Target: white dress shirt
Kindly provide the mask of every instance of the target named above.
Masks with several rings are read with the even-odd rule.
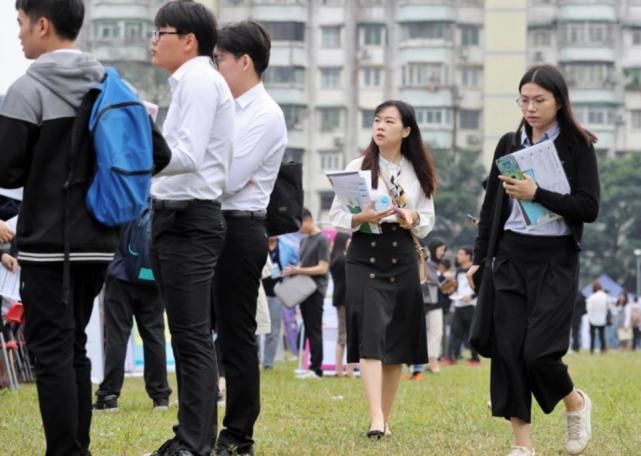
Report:
[[[586,307],[589,323],[595,326],[605,326],[607,321],[607,315],[610,302],[610,298],[602,289],[590,295],[586,300]]]
[[[163,129],[164,136],[172,152],[171,162],[154,178],[151,191],[153,198],[167,200],[183,200],[190,199],[217,200],[221,197],[232,158],[232,143],[235,121],[234,102],[230,91],[224,79],[214,68],[210,57],[198,56],[184,63],[169,77],[169,83],[172,93],[171,101]]]
[[[281,109],[266,91],[262,82],[235,99],[236,119],[236,128],[233,142],[234,148],[232,164],[227,176],[225,192],[222,202],[222,210],[238,210],[257,211],[266,209],[278,174],[287,143],[287,130],[284,115]]]
[[[434,204],[432,198],[428,198],[423,191],[410,161],[403,158],[400,164],[400,173],[398,176],[398,182],[404,190],[405,196],[407,203],[407,208],[412,209],[418,212],[420,216],[420,224],[412,228],[415,235],[420,238],[427,236],[434,226],[435,220]],[[336,196],[330,209],[330,219],[333,225],[338,229],[344,231],[358,231],[360,226],[352,227],[352,214],[343,205]],[[363,156],[354,160],[347,165],[346,171],[353,171],[360,170],[362,164]],[[386,192],[386,186],[379,174],[378,185],[378,190]],[[396,216],[389,221],[397,221]]]

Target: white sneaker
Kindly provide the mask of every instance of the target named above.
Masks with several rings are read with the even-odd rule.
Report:
[[[509,452],[507,456],[535,456],[535,452],[534,449],[530,449],[526,447],[515,445],[513,445],[511,450],[510,453]]]
[[[582,410],[573,412],[565,412],[567,423],[567,428],[565,450],[572,455],[579,455],[584,451],[591,437],[591,412],[592,404],[590,399],[586,393],[577,389],[576,391],[584,398],[584,405]]]
[[[300,374],[297,374],[296,377],[298,379],[317,379],[322,378],[314,372],[315,371],[309,370],[306,371]]]

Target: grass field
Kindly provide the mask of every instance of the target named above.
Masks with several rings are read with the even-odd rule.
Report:
[[[393,436],[378,442],[370,442],[363,436],[368,426],[367,411],[359,379],[296,380],[293,376],[294,363],[281,363],[272,371],[262,374],[262,411],[255,430],[257,455],[506,455],[511,443],[508,423],[501,419],[491,418],[487,407],[489,362],[485,361],[480,368],[471,368],[463,365],[445,368],[440,375],[427,375],[423,382],[402,381],[391,423]],[[593,399],[593,439],[584,455],[641,455],[641,353],[623,354],[612,352],[604,356],[584,354],[565,357],[577,386],[585,389]],[[91,449],[94,455],[139,455],[156,448],[171,435],[171,426],[175,423],[176,407],[164,412],[151,412],[151,402],[146,396],[142,379],[132,378],[126,380],[118,412],[94,414]],[[44,442],[34,385],[26,385],[18,392],[0,391],[0,454],[5,455],[33,456],[44,454]],[[547,417],[534,407],[533,426],[537,455],[563,455],[564,421],[561,407]]]

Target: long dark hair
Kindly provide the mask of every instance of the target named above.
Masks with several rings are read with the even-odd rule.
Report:
[[[374,115],[378,115],[381,111],[389,107],[394,107],[399,111],[402,123],[405,128],[410,127],[410,134],[402,140],[401,147],[401,154],[409,160],[413,167],[422,189],[426,196],[431,198],[435,193],[437,181],[435,168],[432,156],[422,139],[413,107],[404,102],[396,100],[389,100],[379,105],[376,109]],[[377,188],[379,173],[379,157],[380,151],[373,138],[364,152],[364,157],[361,169],[366,170],[371,170],[372,178],[372,188]]]
[[[574,141],[588,145],[596,143],[597,137],[592,133],[580,125],[574,116],[569,97],[569,92],[567,84],[561,72],[555,67],[551,65],[537,65],[529,69],[523,76],[518,86],[520,94],[522,86],[528,83],[533,83],[552,93],[559,107],[556,118],[559,125],[560,130]],[[520,123],[517,132],[524,128],[528,136],[532,138],[532,129],[524,117]]]
[[[345,254],[347,242],[351,236],[347,233],[341,232],[337,232],[336,237],[335,235],[333,246],[331,251],[330,260],[330,265],[334,266],[334,264],[339,258]]]

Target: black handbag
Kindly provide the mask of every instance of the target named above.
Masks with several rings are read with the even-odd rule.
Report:
[[[269,236],[274,236],[299,231],[302,222],[303,200],[302,169],[302,164],[295,162],[283,162],[280,167],[279,172],[272,191],[267,209],[267,217],[266,222],[267,232]]]
[[[500,224],[504,192],[503,186],[499,185],[496,196],[487,252],[485,258],[473,276],[473,280],[477,290],[477,300],[469,334],[469,345],[482,356],[488,358],[492,357],[494,333],[494,308],[495,292],[493,282],[492,271]],[[509,139],[506,148],[510,148],[513,140]]]

